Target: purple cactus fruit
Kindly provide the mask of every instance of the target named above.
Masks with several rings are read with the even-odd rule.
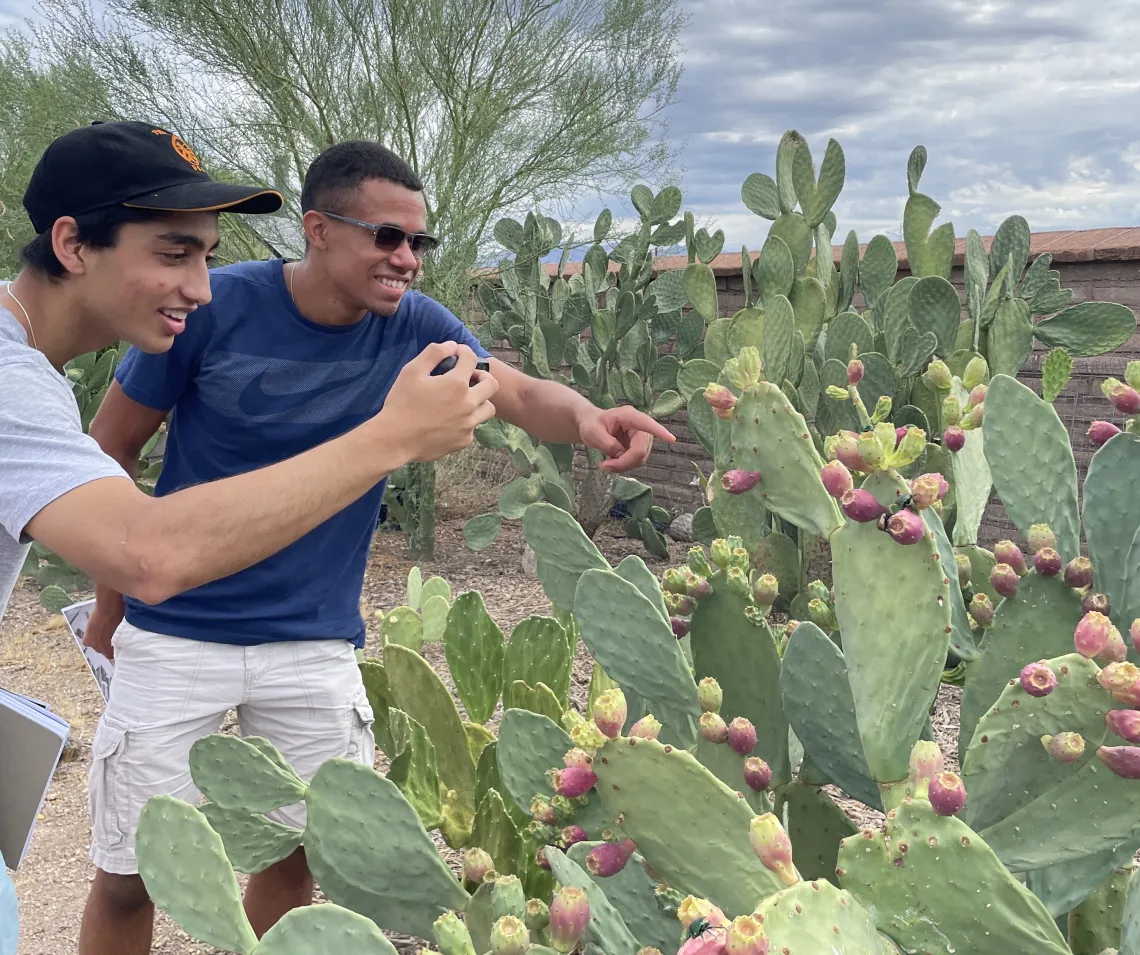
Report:
[[[568,768],[577,768],[592,769],[593,757],[583,749],[575,747],[567,752],[563,757],[564,765]]]
[[[772,813],[765,813],[753,817],[750,824],[750,841],[759,859],[766,868],[776,873],[786,885],[793,885],[800,880],[793,864],[791,843],[777,816]]]
[[[757,471],[750,471],[739,469],[734,469],[725,472],[722,477],[721,486],[729,494],[743,494],[755,487],[760,482],[761,474]]]
[[[1136,708],[1140,707],[1140,681],[1123,690],[1111,693],[1113,700],[1131,708]]]
[[[1091,659],[1101,654],[1105,650],[1112,625],[1108,617],[1096,611],[1091,611],[1083,616],[1076,627],[1074,635],[1074,644],[1076,651],[1085,657]]]
[[[627,838],[620,841],[606,842],[594,847],[586,856],[586,867],[590,875],[601,877],[610,877],[623,869],[636,847],[635,841]]]
[[[845,465],[849,469],[855,471],[865,471],[869,469],[859,453],[858,435],[850,431],[840,431],[835,437],[832,448],[835,458]]]
[[[757,735],[754,725],[745,717],[738,716],[728,725],[727,734],[727,740],[729,745],[738,755],[747,756],[752,752],[756,745]]]
[[[673,615],[685,617],[689,616],[696,610],[696,601],[691,597],[671,594],[666,596],[666,601],[667,607]]]
[[[943,771],[936,774],[931,780],[929,790],[929,800],[935,813],[941,816],[954,816],[964,807],[966,800],[966,791],[961,779],[956,773],[949,771]]]
[[[1097,448],[1101,447],[1116,435],[1122,433],[1120,428],[1111,422],[1100,420],[1092,422],[1086,433],[1092,445]]]
[[[1085,741],[1080,734],[1073,732],[1062,732],[1052,736],[1046,735],[1041,737],[1042,744],[1051,757],[1058,762],[1067,763],[1076,761],[1083,755],[1085,748]]]
[[[870,491],[862,488],[855,488],[845,493],[841,499],[841,507],[847,517],[857,522],[866,523],[875,521],[885,512],[885,508],[878,502]]]
[[[1110,663],[1099,671],[1096,675],[1097,682],[1106,690],[1112,693],[1124,691],[1137,684],[1140,679],[1140,668],[1129,662]]]
[[[1113,405],[1118,412],[1128,415],[1134,415],[1140,413],[1140,392],[1126,384],[1110,377],[1102,383],[1101,389],[1103,394]]]
[[[708,742],[719,744],[727,741],[728,735],[728,726],[718,712],[704,712],[699,719],[699,726],[701,734]]]
[[[693,575],[688,579],[687,595],[698,602],[712,596],[713,592],[712,588],[707,578],[701,576]]]
[[[697,691],[698,701],[702,712],[719,713],[723,700],[723,692],[717,680],[713,677],[705,676],[698,682]]]
[[[690,632],[691,624],[689,620],[674,615],[670,620],[671,627],[674,634],[678,639],[685,637]]]
[[[1060,573],[1062,566],[1062,560],[1058,552],[1051,547],[1043,547],[1033,555],[1033,567],[1038,576],[1045,577],[1053,577]]]
[[[557,951],[564,954],[573,951],[577,946],[588,925],[590,917],[590,908],[585,890],[575,886],[564,885],[559,887],[554,894],[550,904],[549,934],[552,947]]]
[[[540,868],[546,871],[550,871],[551,869],[549,862],[546,857],[544,848],[540,847],[535,854],[535,864]]]
[[[746,784],[754,791],[761,792],[767,789],[771,781],[772,771],[769,765],[759,757],[748,757],[744,762],[743,773]]]
[[[574,767],[556,771],[553,775],[553,788],[558,795],[572,799],[587,793],[593,788],[597,781],[597,777],[592,769]]]
[[[1140,743],[1140,710],[1109,710],[1106,714],[1105,718],[1108,729],[1117,736],[1129,743],[1136,744]]]
[[[601,732],[610,739],[614,739],[619,736],[627,718],[627,703],[623,693],[620,688],[614,687],[599,695],[594,703],[592,711],[593,720]]]
[[[462,854],[463,876],[465,881],[476,884],[482,884],[487,875],[494,872],[494,863],[492,857],[482,848],[471,846],[464,849]]]
[[[983,592],[976,592],[971,599],[969,610],[975,621],[982,627],[987,629],[991,627],[994,619],[994,606],[988,595]]]
[[[998,563],[1008,564],[1019,576],[1024,576],[1029,572],[1022,551],[1011,540],[1000,540],[995,547],[994,555]]]
[[[753,584],[752,595],[755,602],[761,607],[770,608],[775,602],[779,593],[779,583],[776,577],[768,572],[757,578]]]
[[[700,918],[706,919],[710,927],[727,927],[728,921],[722,910],[706,899],[688,894],[677,907],[677,916],[682,928],[682,932],[687,933],[690,926],[694,921]]]
[[[728,929],[725,945],[725,955],[768,955],[770,948],[770,942],[764,932],[760,918],[753,915],[742,915],[735,918]]]
[[[508,915],[500,918],[493,924],[490,935],[491,951],[494,955],[525,955],[530,945],[529,932],[523,920],[512,916]]]
[[[914,795],[918,798],[927,798],[930,782],[943,768],[943,755],[937,743],[933,741],[919,740],[912,748],[909,763],[909,783]]]
[[[956,554],[955,558],[960,588],[964,590],[970,585],[972,578],[972,565],[967,555],[961,554]]]
[[[1041,523],[1031,525],[1027,538],[1029,553],[1035,553],[1043,548],[1056,548],[1056,536],[1048,524]]]
[[[993,589],[1002,597],[1011,598],[1016,594],[1020,577],[1010,565],[1003,563],[997,563],[990,574],[990,583]]]
[[[1082,613],[1087,613],[1091,611],[1095,611],[1108,616],[1111,611],[1111,602],[1109,597],[1103,593],[1089,592],[1082,599]]]
[[[926,532],[926,526],[921,516],[908,508],[904,508],[891,515],[887,522],[887,531],[896,542],[905,545],[915,544],[922,539]]]
[[[1099,657],[1108,662],[1124,662],[1127,657],[1127,646],[1124,641],[1122,636],[1117,628],[1114,625],[1109,632],[1105,647]]]
[[[653,717],[652,714],[648,714],[634,723],[629,732],[629,737],[656,740],[662,728],[662,723]]]
[[[561,842],[564,848],[569,849],[572,845],[588,840],[588,834],[584,828],[578,825],[570,825],[562,829],[560,836]]]
[[[959,425],[953,425],[946,428],[943,435],[943,445],[948,452],[955,453],[961,450],[964,446],[966,438],[964,430]]]
[[[732,418],[734,406],[737,402],[736,398],[728,388],[715,382],[710,382],[704,392],[705,399],[717,417],[728,420]]]
[[[1136,618],[1132,623],[1130,627],[1130,640],[1134,649],[1138,653],[1140,653],[1140,618]]]
[[[1055,674],[1044,660],[1028,664],[1020,672],[1020,686],[1030,695],[1036,697],[1046,696],[1054,690],[1057,684],[1057,679]]]
[[[849,386],[858,385],[864,375],[864,367],[862,361],[858,359],[851,359],[847,365],[847,381]]]
[[[821,469],[820,476],[823,484],[829,495],[838,500],[842,498],[845,493],[853,488],[853,481],[850,471],[844,463],[838,459],[829,462]]]
[[[952,387],[953,375],[948,365],[939,358],[929,364],[923,376],[931,386],[940,391],[947,391]]]
[[[896,437],[895,446],[896,451],[909,430],[909,426],[902,426],[895,429],[895,433]]]
[[[969,398],[967,404],[967,409],[972,409],[984,403],[985,398],[988,390],[988,386],[984,384],[979,384],[970,389]]]
[[[1074,589],[1083,589],[1091,586],[1093,579],[1093,568],[1091,563],[1087,558],[1079,556],[1070,561],[1064,572],[1064,580],[1066,585]]]
[[[1099,746],[1096,752],[1097,758],[1115,774],[1120,777],[1127,779],[1140,779],[1140,747],[1128,746],[1121,746],[1113,747]]]

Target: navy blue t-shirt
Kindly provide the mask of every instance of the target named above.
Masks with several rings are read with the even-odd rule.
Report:
[[[282,259],[228,265],[211,271],[212,302],[193,311],[169,352],[153,356],[131,348],[115,374],[126,396],[156,410],[172,410],[162,471],[155,496],[277,463],[344,433],[377,414],[402,367],[432,342],[459,341],[486,358],[487,352],[461,322],[442,305],[415,290],[407,290],[394,316],[369,315],[349,326],[331,327],[311,322],[297,310],[285,285]],[[341,638],[363,647],[365,630],[359,603],[371,538],[377,524],[386,478],[344,509],[283,550],[242,571],[175,596],[154,607],[126,597],[126,620],[140,629],[207,641],[249,645],[273,641]]]

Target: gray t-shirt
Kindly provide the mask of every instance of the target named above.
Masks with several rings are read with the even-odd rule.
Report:
[[[79,486],[106,477],[128,477],[120,465],[101,450],[96,442],[83,432],[79,411],[69,379],[55,370],[43,354],[29,346],[26,333],[13,314],[0,305],[0,622],[31,543],[23,531],[30,520],[47,504]]]

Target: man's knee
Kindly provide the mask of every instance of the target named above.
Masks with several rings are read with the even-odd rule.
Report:
[[[92,898],[97,899],[100,904],[114,910],[117,914],[125,915],[137,912],[152,903],[141,876],[136,874],[128,875],[110,873],[98,869],[92,889]]]

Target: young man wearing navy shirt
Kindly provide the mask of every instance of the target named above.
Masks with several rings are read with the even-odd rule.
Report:
[[[125,358],[90,430],[105,451],[126,466],[170,414],[164,466],[155,494],[250,470],[318,445],[376,414],[401,369],[432,342],[457,342],[491,363],[497,415],[545,441],[586,444],[608,455],[601,467],[621,472],[644,464],[655,436],[671,442],[674,436],[651,418],[629,407],[600,410],[569,387],[532,378],[492,358],[453,313],[411,287],[436,240],[425,234],[427,219],[421,183],[407,164],[376,142],[346,142],[327,149],[309,167],[301,198],[307,252],[300,262],[250,261],[211,272],[212,300],[170,350],[158,356],[133,351]],[[383,482],[290,546],[250,568],[152,605],[100,588],[86,639],[117,660],[111,700],[98,729],[90,785],[94,861],[99,870],[86,911],[80,955],[112,950],[123,955],[148,951],[152,908],[137,873],[132,838],[144,800],[158,792],[196,800],[187,757],[194,740],[217,729],[226,710],[236,706],[244,734],[268,737],[304,779],[332,756],[374,762],[373,718],[354,657],[366,634],[358,600],[384,488]],[[260,935],[292,907],[311,902],[313,883],[300,848],[292,856],[251,878],[245,902],[253,926]],[[271,818],[304,828],[303,804],[271,814]]]

